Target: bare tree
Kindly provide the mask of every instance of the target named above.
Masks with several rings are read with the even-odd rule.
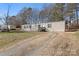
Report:
[[[27,18],[29,18],[32,10],[32,8],[28,8],[24,7],[17,15],[16,18],[17,16],[17,21],[18,19],[21,23],[21,25],[26,24],[27,24]]]
[[[70,25],[71,23],[71,19],[74,15],[75,16],[73,13],[75,9],[76,13],[76,17],[74,18],[78,18],[77,17],[76,4],[74,3],[75,4],[71,3],[69,3],[65,5],[68,5],[64,8],[66,8],[65,15],[65,16],[69,17]]]
[[[9,26],[8,22],[9,18],[10,6],[9,4],[6,12],[7,13],[5,13],[3,18],[0,19],[6,26],[8,28],[6,28],[9,33],[9,27],[7,26]]]
[[[16,16],[10,16],[8,22],[9,25],[13,25],[16,26],[17,24],[16,20]]]

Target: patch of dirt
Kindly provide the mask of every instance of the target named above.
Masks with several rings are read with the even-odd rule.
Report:
[[[32,55],[37,56],[37,55],[40,56],[79,56],[79,45],[78,47],[79,43],[79,40],[75,38],[77,37],[73,35],[75,33],[73,32],[56,32],[54,33],[48,33],[41,35],[40,36],[25,40],[24,42],[20,43],[17,45],[16,45],[8,50],[7,49],[4,53],[3,51],[2,54],[0,52],[0,55],[20,55],[23,56],[21,55],[25,56],[23,55],[29,55],[34,56]],[[8,54],[9,51],[10,54]]]
[[[54,55],[59,56],[66,56],[75,55],[79,55],[79,46],[78,45],[79,43],[73,38],[71,37],[73,36],[72,33],[57,33],[56,37],[54,38],[52,38],[52,39],[47,46],[48,47],[46,47],[35,52],[36,53],[32,55],[42,55],[47,56],[45,55],[49,56],[47,55],[52,56],[56,56]]]

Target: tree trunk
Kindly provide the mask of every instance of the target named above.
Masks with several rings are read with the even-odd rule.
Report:
[[[78,11],[76,7],[76,12],[77,24],[78,26]]]

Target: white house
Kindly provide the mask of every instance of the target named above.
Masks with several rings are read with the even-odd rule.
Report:
[[[1,29],[7,29],[7,25],[3,25],[2,24]],[[9,30],[10,29],[10,25],[8,25]]]
[[[31,24],[26,24],[21,26],[21,30],[24,31],[38,31],[39,29],[39,27],[43,27],[47,30],[46,31],[50,32],[55,31],[63,31],[64,33],[65,29],[65,21],[60,21],[56,22],[51,22],[43,23]]]
[[[2,30],[7,29],[7,25],[1,25],[0,28]],[[14,29],[15,27],[16,26],[10,25],[8,25],[8,29]]]

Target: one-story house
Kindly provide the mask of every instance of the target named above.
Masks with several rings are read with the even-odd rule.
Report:
[[[25,24],[21,26],[21,31],[39,31],[40,28],[44,28],[45,30],[49,32],[56,31],[63,31],[64,33],[65,29],[65,21],[59,21],[57,22],[50,22],[42,23],[30,24]]]
[[[16,29],[16,27],[12,25],[1,25],[0,27],[0,31],[8,30],[6,29],[8,28],[9,30]]]

